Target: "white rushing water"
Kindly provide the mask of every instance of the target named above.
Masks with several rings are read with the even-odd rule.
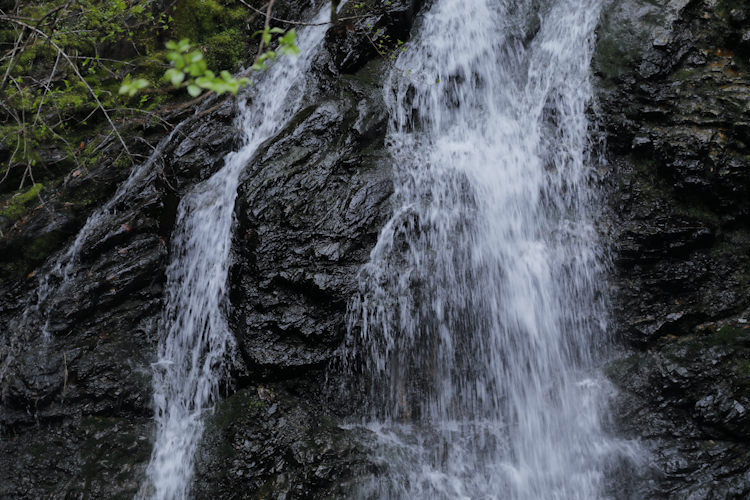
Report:
[[[257,85],[252,103],[240,103],[239,125],[244,135],[242,148],[226,156],[224,166],[210,178],[194,187],[180,202],[172,245],[172,259],[167,271],[167,292],[161,327],[162,331],[153,377],[155,413],[157,428],[155,444],[147,471],[147,480],[137,497],[158,500],[177,500],[187,498],[193,473],[194,455],[203,431],[203,416],[211,407],[226,373],[226,361],[234,348],[234,341],[225,321],[225,303],[233,214],[240,175],[261,143],[277,132],[297,111],[302,100],[307,71],[325,33],[323,26],[304,30],[296,40],[303,53],[273,66]],[[312,23],[324,22],[330,11],[326,6]]]
[[[392,117],[388,141],[395,161],[395,210],[361,274],[360,293],[350,308],[349,342],[345,363],[362,378],[369,409],[365,419],[380,437],[387,472],[365,487],[361,497],[387,499],[437,499],[592,500],[604,497],[603,484],[607,471],[629,447],[606,433],[603,418],[609,387],[595,369],[606,344],[605,257],[593,223],[604,205],[592,184],[597,162],[590,154],[587,108],[592,98],[589,67],[601,0],[435,0],[418,24],[413,38],[397,61],[385,91]]]

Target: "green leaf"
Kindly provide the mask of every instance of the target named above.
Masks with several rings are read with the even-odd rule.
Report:
[[[232,85],[225,82],[219,82],[215,84],[214,91],[218,93],[218,94],[222,94],[228,92],[236,93],[235,85]]]
[[[142,78],[138,78],[133,81],[134,84],[139,90],[147,87],[151,84],[148,80]]]
[[[196,97],[201,94],[201,88],[196,85],[192,84],[187,86],[187,90],[189,94],[193,97]]]
[[[294,46],[282,46],[279,50],[283,55],[294,56],[299,55],[300,51],[298,47]]]
[[[288,30],[285,35],[280,38],[280,43],[290,45],[295,44],[296,38],[296,31],[297,30],[293,29]]]
[[[200,61],[197,63],[191,64],[186,68],[186,72],[190,74],[193,77],[197,77],[203,75],[205,71],[205,65],[201,66]]]
[[[195,81],[194,85],[208,90],[212,90],[213,83],[214,83],[212,79],[203,76],[195,79]]]
[[[171,68],[166,71],[164,76],[170,81],[173,86],[178,86],[184,81],[185,77],[185,73],[181,71],[174,68]]]

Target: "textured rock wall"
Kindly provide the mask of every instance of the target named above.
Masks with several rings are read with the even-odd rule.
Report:
[[[169,240],[180,185],[194,183],[188,172],[174,173],[182,165],[219,165],[224,153],[234,142],[231,105],[226,104],[218,111],[204,118],[165,151],[163,162],[154,166],[136,189],[123,198],[88,237],[66,283],[54,275],[49,280],[54,291],[39,311],[35,306],[41,281],[65,250],[65,245],[24,281],[3,281],[0,294],[0,350],[3,360],[0,453],[0,498],[132,498],[151,451],[152,414],[150,364],[154,359]],[[97,187],[97,175],[107,175],[105,164],[85,181]],[[192,150],[184,146],[200,139],[209,139]],[[207,136],[203,127],[210,123],[212,134]],[[46,339],[42,333],[45,323],[50,335]],[[45,213],[34,216],[45,224]],[[101,189],[112,192],[106,181]],[[213,144],[212,137],[222,138]]]
[[[247,167],[236,208],[235,263],[231,271],[230,321],[240,347],[226,395],[209,423],[197,470],[195,498],[255,498],[259,495],[311,498],[332,494],[366,464],[351,435],[336,426],[337,418],[322,396],[325,368],[344,336],[346,304],[355,287],[357,270],[367,259],[389,209],[392,182],[383,142],[385,131],[382,84],[388,54],[379,55],[362,31],[343,24],[330,28],[310,79],[306,105],[285,129],[265,144]],[[170,240],[178,201],[193,186],[221,167],[224,155],[236,148],[235,110],[231,101],[212,100],[202,105],[203,114],[181,127],[145,176],[100,222],[87,238],[66,282],[53,275],[48,282],[54,291],[39,309],[35,306],[42,281],[96,207],[102,206],[128,174],[113,167],[114,157],[88,172],[71,176],[46,211],[37,211],[0,241],[0,294],[0,388],[0,498],[133,498],[148,460],[153,436],[150,363],[154,361]],[[406,40],[418,3],[370,1],[358,9],[368,13],[361,25],[373,25],[373,36]],[[301,18],[307,2],[292,2],[274,12],[281,18]],[[24,253],[40,237],[47,243],[30,262]],[[44,261],[27,279],[18,278],[18,268]],[[50,335],[45,341],[42,332],[45,322]]]
[[[599,28],[595,64],[599,97],[597,112],[606,143],[612,210],[607,222],[616,248],[615,323],[625,351],[607,370],[621,390],[615,414],[620,432],[641,440],[652,453],[645,467],[630,471],[616,490],[616,498],[733,499],[750,495],[750,290],[750,9],[743,0],[609,0]],[[361,449],[368,437],[337,427],[347,408],[331,404],[324,395],[325,370],[345,332],[345,309],[363,264],[390,209],[390,167],[383,141],[386,128],[381,86],[387,64],[367,39],[345,25],[331,28],[312,75],[306,106],[284,130],[266,143],[247,166],[237,202],[229,317],[240,347],[225,397],[209,420],[197,464],[196,498],[324,498],[349,492],[358,478],[378,469]],[[88,239],[69,283],[50,299],[49,341],[40,336],[46,318],[33,308],[39,281],[94,208],[108,199],[126,175],[106,162],[81,176],[70,176],[50,211],[35,213],[19,231],[0,240],[0,360],[4,366],[0,412],[0,498],[132,498],[150,453],[152,436],[150,366],[153,360],[171,232],[177,204],[186,191],[220,167],[224,154],[235,147],[234,108],[227,102],[181,129],[140,187],[124,198]],[[372,2],[369,22],[394,39],[406,40],[418,2]],[[18,270],[45,260],[29,278],[18,279]],[[297,17],[306,2],[296,2],[288,14]]]
[[[750,8],[743,0],[683,0],[661,1],[627,0],[608,3],[599,30],[595,66],[599,82],[600,120],[606,133],[613,210],[612,231],[617,251],[616,326],[623,341],[635,352],[609,366],[610,375],[623,388],[616,413],[621,430],[642,440],[652,453],[644,473],[644,489],[633,491],[633,498],[745,499],[750,493],[750,276]]]
[[[337,426],[347,414],[345,402],[329,402],[326,387],[326,368],[344,340],[347,303],[356,291],[357,276],[391,211],[389,203],[393,185],[391,165],[384,141],[387,123],[383,87],[388,61],[373,51],[369,40],[345,28],[328,30],[324,50],[313,68],[316,89],[306,105],[284,130],[262,147],[243,175],[236,211],[235,264],[230,272],[232,309],[230,320],[237,339],[241,360],[236,383],[243,388],[223,402],[209,423],[204,448],[199,458],[197,488],[199,498],[237,498],[237,490],[270,498],[298,499],[348,497],[358,480],[376,468],[363,449],[368,437],[360,431],[347,431]],[[406,39],[418,6],[417,2],[384,2],[389,14],[373,16],[364,22],[380,29],[392,39]],[[252,408],[250,413],[238,409]]]

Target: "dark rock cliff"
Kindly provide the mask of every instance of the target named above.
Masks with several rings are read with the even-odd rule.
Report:
[[[644,471],[644,489],[633,491],[632,498],[746,499],[750,493],[750,267],[750,6],[742,0],[686,0],[658,1],[628,0],[608,3],[599,28],[595,68],[598,78],[600,122],[606,132],[613,214],[612,229],[616,250],[615,323],[623,343],[634,348],[634,353],[611,364],[608,371],[622,390],[615,412],[621,431],[642,441],[651,454]]]
[[[743,0],[609,0],[602,15],[594,63],[598,92],[597,119],[606,138],[607,175],[612,211],[605,219],[615,247],[614,322],[624,353],[606,369],[621,390],[614,411],[619,432],[638,440],[651,452],[648,463],[621,482],[617,498],[732,499],[750,496],[750,71],[750,9]],[[355,289],[356,277],[389,213],[392,179],[384,141],[386,123],[381,84],[389,61],[351,25],[332,26],[311,75],[310,91],[302,111],[248,163],[239,191],[230,280],[230,323],[240,349],[223,399],[209,418],[196,469],[195,498],[328,498],[347,493],[360,476],[378,469],[360,448],[366,437],[338,427],[345,409],[331,405],[324,395],[325,369],[344,336],[346,306]],[[224,155],[237,146],[232,101],[212,101],[178,131],[137,186],[105,213],[87,238],[67,279],[50,278],[51,295],[37,308],[41,284],[90,214],[108,200],[128,173],[113,167],[116,151],[89,173],[71,175],[48,210],[34,214],[19,231],[0,237],[0,498],[133,498],[151,451],[152,423],[150,364],[154,359],[166,268],[177,203],[187,190],[221,166]],[[419,1],[368,2],[368,22],[392,39],[407,39]],[[306,2],[294,2],[287,15],[298,18]]]
[[[387,117],[383,107],[382,77],[392,48],[384,43],[372,49],[379,36],[406,40],[418,2],[367,2],[361,24],[374,26],[368,38],[357,25],[332,26],[311,74],[305,106],[278,135],[268,141],[248,164],[237,201],[233,267],[230,273],[231,324],[240,347],[226,395],[208,421],[204,443],[198,458],[195,498],[322,497],[340,491],[358,468],[369,467],[350,432],[338,428],[336,414],[323,399],[324,369],[343,339],[346,305],[355,288],[358,269],[365,263],[388,214],[392,182],[384,144]],[[150,363],[154,361],[171,234],[180,197],[223,165],[223,156],[238,146],[233,102],[214,99],[207,102],[165,144],[156,161],[111,208],[98,214],[67,274],[53,270],[57,261],[67,262],[66,251],[90,215],[111,198],[128,173],[112,166],[117,154],[113,150],[97,168],[70,176],[47,210],[38,211],[2,239],[0,269],[0,376],[3,402],[0,406],[0,498],[133,498],[150,456],[153,427]],[[305,2],[295,2],[277,13],[280,17],[301,18]],[[25,268],[46,261],[21,280]],[[33,244],[40,255],[27,255]]]
[[[324,404],[325,368],[344,339],[346,304],[355,291],[357,271],[367,261],[380,229],[391,212],[388,201],[392,190],[391,168],[384,151],[385,114],[382,108],[382,93],[377,75],[382,73],[383,62],[375,60],[350,77],[339,77],[335,89],[320,96],[259,152],[243,180],[236,210],[238,223],[235,238],[236,263],[230,273],[232,310],[231,319],[243,363],[238,383],[251,385],[224,401],[209,424],[206,447],[199,466],[198,490],[207,498],[235,498],[238,486],[288,498],[311,498],[341,484],[353,475],[352,467],[366,464],[351,435],[331,425],[337,417]],[[227,418],[238,407],[252,407],[254,413]]]
[[[179,192],[172,171],[191,161],[193,165],[219,165],[224,153],[234,142],[231,105],[227,104],[197,123],[183,136],[165,149],[163,162],[153,166],[131,192],[99,217],[99,222],[84,241],[83,248],[65,281],[55,272],[47,280],[52,294],[41,302],[39,292],[55,261],[65,254],[64,246],[24,281],[3,281],[0,320],[2,362],[2,404],[0,411],[3,432],[1,441],[0,498],[63,498],[67,497],[106,498],[132,498],[150,454],[152,418],[150,363],[154,360],[158,319],[161,311],[165,268],[168,262],[168,242]],[[112,192],[100,179],[112,165],[104,164],[84,179],[92,191],[100,189]],[[200,138],[204,142],[193,150],[183,146]],[[188,183],[197,181],[184,173],[179,181]],[[210,119],[212,135],[204,133]],[[45,223],[45,213],[35,216]],[[77,219],[79,230],[84,219]]]

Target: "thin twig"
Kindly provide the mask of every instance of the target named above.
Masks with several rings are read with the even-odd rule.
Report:
[[[28,142],[26,122],[25,116],[26,108],[24,99],[21,99],[21,115],[19,125],[21,126],[23,149],[23,158],[28,158],[27,144]],[[30,174],[31,166],[31,162],[27,161],[26,170],[25,168],[18,190],[22,189],[24,185],[26,177]],[[23,95],[23,91],[20,85],[16,79],[11,76],[8,78],[15,86],[18,90],[19,94]],[[33,183],[33,176],[32,181]]]
[[[368,32],[368,30],[364,29],[362,31],[365,36],[368,40],[375,50],[376,52],[381,58],[386,59],[386,57],[383,51],[376,45],[374,41],[370,36]]]
[[[58,12],[68,7],[72,0],[68,0],[67,2],[49,11],[38,20],[35,20],[37,26],[33,27],[16,19],[15,16],[3,14],[0,18],[25,26],[17,41],[19,41],[23,36],[24,31],[29,28],[43,34],[38,28],[45,19],[54,15],[56,16]],[[13,60],[13,57],[12,57],[0,86],[0,95],[7,85],[7,80],[19,59]],[[25,51],[33,37],[29,36],[25,42],[19,53],[21,53]],[[14,54],[16,50],[16,46],[14,46]]]
[[[140,113],[145,114],[150,118],[155,119],[163,124],[162,125],[166,130],[170,130],[174,128],[174,125],[160,116],[160,115],[151,111],[135,108],[127,107],[123,107],[118,109],[122,111],[127,111]]]
[[[45,100],[48,94],[54,74],[56,73],[57,68],[60,58],[60,54],[58,53],[54,64],[52,70],[49,75],[46,83],[44,86],[45,90],[37,110],[37,113],[33,123],[32,122],[32,127],[34,127],[38,121]]]
[[[16,139],[16,145],[14,150],[8,158],[7,168],[6,169],[3,176],[0,180],[1,185],[8,177],[11,170],[15,165],[13,161],[17,154],[21,146],[22,140],[20,134]],[[17,110],[8,107],[4,101],[0,100],[0,104],[6,111],[16,122],[16,123],[21,131],[24,127],[24,125],[21,120],[17,113]]]
[[[292,20],[288,20],[270,16],[269,19],[278,22],[286,24],[302,26],[321,26],[335,24],[330,21],[328,21],[317,23],[310,23]],[[339,21],[357,20],[373,16],[371,14],[365,14],[361,15],[338,18]],[[259,14],[265,15],[265,13],[249,4],[244,0],[238,0],[245,6]],[[384,11],[383,13],[396,12],[394,11]]]
[[[9,63],[0,85],[0,94],[2,93],[6,86],[12,70],[14,69],[18,59],[15,58],[16,54],[21,54],[25,50],[28,45],[29,40],[33,37],[28,36],[23,44],[23,48],[20,49],[18,48],[21,44],[23,40],[23,37],[26,32],[26,28],[23,28],[19,36],[14,44],[11,54]]]
[[[268,4],[267,9],[265,14],[265,18],[264,29],[270,29],[271,10],[276,0],[270,0]],[[261,35],[255,63],[256,61],[256,64],[260,57],[263,53],[263,50],[265,46],[265,39]]]

